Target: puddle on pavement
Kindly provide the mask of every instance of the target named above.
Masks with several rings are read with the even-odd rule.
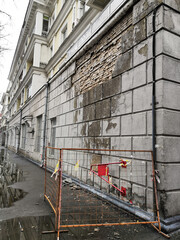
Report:
[[[0,149],[0,208],[4,208],[12,206],[14,202],[22,198],[27,194],[20,189],[15,189],[9,186],[15,183],[23,180],[23,174],[22,170],[18,169],[16,164],[9,161],[9,155],[7,150],[5,149]]]
[[[54,230],[54,216],[39,216],[37,217],[26,217],[16,218],[4,221],[0,221],[0,240],[57,240],[57,233],[49,234],[42,234],[45,230],[46,232]],[[71,228],[65,229],[69,231],[66,233],[60,233],[60,240],[97,240],[101,239],[106,240],[115,240],[120,239],[118,240],[141,239],[146,239],[148,233],[150,237],[147,239],[157,239],[157,232],[156,232],[147,226],[143,226],[137,225],[136,227],[130,226],[122,226],[100,227],[89,227]],[[135,234],[137,238],[132,238]]]

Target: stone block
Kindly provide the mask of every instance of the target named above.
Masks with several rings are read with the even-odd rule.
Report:
[[[103,136],[107,136],[112,135],[110,136],[116,135],[120,135],[120,117],[116,117],[118,118],[112,118],[104,120],[103,121],[103,130],[102,134]]]
[[[154,10],[155,7],[162,3],[163,0],[142,0],[140,1],[134,6],[133,11],[133,22],[134,24],[146,16],[153,10]]]
[[[146,202],[145,200],[146,196],[146,192],[144,187],[136,185],[137,184],[133,184],[132,187],[132,197],[133,195],[132,199],[133,205],[140,207],[142,209],[146,209]]]
[[[115,178],[113,177],[118,178],[120,177],[120,168],[118,164],[113,164],[115,165],[109,165],[109,175],[110,173],[111,177]],[[118,162],[119,160],[118,158],[117,161],[112,161],[114,160],[110,161],[113,163],[114,162]],[[119,179],[117,179],[118,184],[119,183]],[[114,178],[113,180],[115,180]]]
[[[180,77],[179,79],[180,73],[180,61],[176,59],[174,59],[164,55],[158,57],[157,58],[156,62],[158,67],[157,70],[156,75],[156,79],[162,79],[162,78],[178,82],[179,84],[180,82]]]
[[[101,136],[102,132],[102,121],[96,121],[94,122],[90,122],[88,128],[88,136]]]
[[[180,110],[180,85],[172,82],[164,81],[163,84],[163,107],[176,110]]]
[[[133,77],[132,88],[133,88],[144,85],[145,83],[146,85],[146,63],[145,63],[143,64],[142,64],[138,66],[133,69]]]
[[[135,45],[140,42],[144,40],[146,37],[146,19],[143,19],[134,26],[133,35],[133,45]]]
[[[79,109],[73,112],[73,123],[79,123],[83,121],[83,119],[84,113],[82,108],[80,109]]]
[[[95,93],[96,91],[95,98],[96,96],[96,101],[98,101],[102,99],[102,84],[98,85],[95,87]]]
[[[133,93],[133,112],[141,111],[145,110],[152,109],[151,102],[152,104],[152,87],[151,85],[147,85],[145,86],[144,86],[140,88],[134,90]]]
[[[91,104],[95,102],[96,100],[96,93],[95,88],[93,88],[89,90],[88,93],[88,104]]]
[[[83,107],[83,95],[80,95],[76,97],[71,100],[72,102],[72,109],[75,109]]]
[[[132,92],[126,92],[128,93],[123,93],[112,98],[111,105],[111,114],[112,116],[121,115],[129,113],[133,112],[132,111]]]
[[[58,125],[61,126],[65,125],[66,123],[66,119],[65,121],[66,117],[65,119],[66,115],[67,114],[64,114],[59,116]]]
[[[156,110],[156,133],[159,134],[163,134],[163,111],[161,110]],[[147,132],[148,134],[152,134],[152,111],[148,111],[147,114]]]
[[[95,118],[95,104],[94,104],[92,105],[91,105],[84,107],[83,112],[83,120],[85,121],[94,120]]]
[[[68,131],[68,126],[65,126],[61,127],[62,131],[61,129],[62,133],[61,131],[61,137],[68,137],[69,132]]]
[[[150,60],[147,62],[147,83],[149,83],[153,81],[153,75],[151,74],[153,74],[152,70],[153,62],[154,61]],[[161,65],[156,62],[158,66],[158,70],[161,69],[162,69]],[[156,75],[156,79],[158,79],[157,76],[157,72]],[[157,57],[156,60],[157,62]],[[157,71],[157,68],[156,69]]]
[[[71,78],[70,76],[66,81],[63,82],[63,90],[64,92],[71,88],[72,85]]]
[[[147,150],[151,151],[152,149],[152,137],[150,136],[144,136],[140,137],[133,137],[133,150]],[[150,161],[152,160],[151,153],[141,152],[135,152],[137,153],[133,153],[134,157],[139,159],[150,160]]]
[[[146,113],[136,113],[138,114],[134,114],[123,116],[121,118],[121,135],[145,135],[146,133]]]
[[[68,67],[67,72],[68,77],[69,77],[75,73],[76,69],[76,62],[74,62]]]
[[[120,91],[121,77],[119,76],[115,78],[111,79],[113,80],[106,81],[105,84],[104,82],[102,86],[103,90],[103,98],[104,98],[115,95],[116,94],[120,93]]]
[[[163,134],[178,136],[180,135],[180,112],[172,111],[168,110],[164,110],[163,113]]]
[[[78,136],[88,136],[88,123],[81,123],[79,124],[78,125]]]
[[[98,137],[94,139],[95,147],[97,149],[110,149],[110,138],[100,138]]]
[[[93,153],[91,161],[91,165],[94,165],[101,164],[102,162],[102,155],[94,154]],[[97,171],[98,171],[98,166],[93,166],[92,169],[92,170]]]
[[[152,57],[152,37],[151,37],[146,40],[140,43],[136,46],[134,48],[133,62],[134,66],[138,65],[144,62],[145,61],[146,61]]]
[[[96,119],[106,118],[110,117],[110,99],[106,99],[106,100],[101,101],[97,103],[96,104],[95,113]]]
[[[88,91],[87,91],[83,93],[83,106],[85,106],[89,104],[89,100]]]
[[[111,137],[111,149],[114,150],[131,150],[131,137]],[[111,152],[112,155],[119,155],[119,153],[117,152]]]
[[[96,102],[102,99],[102,84],[98,85],[94,87],[88,91],[84,93],[83,94],[83,98],[82,103],[83,101],[82,105],[85,106]]]
[[[73,139],[71,138],[65,138],[64,140],[64,144],[65,148],[72,148],[73,147],[72,143],[73,145]]]
[[[56,138],[62,137],[62,127],[56,127]]]
[[[179,159],[180,153],[180,138],[178,137],[171,137],[165,136],[163,137],[157,137],[157,161],[159,162],[169,163],[167,162],[175,163],[179,163],[180,161],[180,157]]]
[[[180,200],[179,202],[180,196],[180,192],[179,190],[177,191],[164,192],[160,193],[160,212],[162,217],[165,218],[171,217],[176,215],[180,215]]]
[[[175,1],[169,0],[163,0],[164,3],[169,6],[173,8],[178,11],[180,11],[180,4],[179,0],[173,0]]]
[[[180,51],[177,51],[177,49],[180,49],[180,40],[179,36],[176,35],[167,31],[163,30],[159,32],[158,32],[156,36],[156,54],[164,53],[176,58],[180,59]]]
[[[147,211],[152,213],[153,209],[153,191],[152,190],[148,188],[147,191]]]
[[[169,191],[176,190],[180,189],[180,184],[179,186],[180,178],[180,174],[179,176],[180,169],[180,165],[179,163],[175,164],[167,163],[169,164],[158,163],[157,166],[158,171],[159,169],[160,183],[159,185],[158,183],[158,189],[160,190]]]
[[[146,161],[133,160],[132,162],[131,169],[132,172],[131,177],[131,181],[137,184],[138,184],[145,186],[146,186]]]
[[[81,138],[72,138],[73,142],[72,145],[73,143],[73,148],[81,148],[83,141],[83,139]]]
[[[126,30],[124,34],[122,34],[121,41],[122,53],[130,49],[131,47],[132,49],[133,43],[133,30],[134,30],[132,26],[130,27]]]
[[[65,121],[66,121],[66,125],[72,124],[73,122],[73,120],[74,112],[69,112],[65,114],[66,118]]]
[[[67,68],[64,72],[63,71],[61,75],[62,81],[62,82],[66,80],[68,77],[68,73]]]
[[[69,137],[76,137],[77,136],[78,128],[76,124],[72,125],[69,125],[69,131],[68,129],[69,133]]]
[[[61,104],[66,102],[66,93],[63,92],[61,95]]]
[[[132,50],[131,50],[127,52],[118,57],[117,61],[116,62],[114,70],[112,76],[115,77],[128,70],[131,68],[132,68]]]
[[[163,16],[164,8],[162,5],[161,7],[157,9],[155,23],[155,27],[156,31],[157,31],[163,27],[163,20],[164,22]],[[152,13],[148,15],[147,20],[147,36],[149,36],[153,34],[153,11]]]
[[[180,113],[172,110],[157,110],[156,113],[156,129],[157,134],[164,134],[178,136],[180,135],[180,127],[179,129],[180,123]],[[151,134],[152,132],[152,113],[150,110],[147,115],[147,128],[148,134]]]
[[[180,17],[179,13],[178,13],[167,7],[163,6],[157,10],[156,17],[156,31],[160,30],[163,27],[177,34],[180,34],[180,24],[179,26]],[[152,21],[153,17],[153,13],[149,15],[147,19],[147,34],[149,35],[153,33]]]
[[[82,146],[81,147],[88,149],[92,148],[90,146],[90,139],[89,141],[90,138],[85,137],[83,138],[82,139]]]
[[[121,89],[122,87],[122,92],[127,91],[131,89],[132,89],[134,76],[133,73],[133,69],[130,70],[122,74],[122,85]]]

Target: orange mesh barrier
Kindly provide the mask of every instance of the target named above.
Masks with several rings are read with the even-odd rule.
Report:
[[[69,149],[65,148],[61,149],[48,147],[46,149],[45,174],[45,197],[50,204],[55,214],[55,229],[59,237],[60,231],[65,228],[95,226],[104,226],[138,224],[158,224],[157,231],[163,234],[161,231],[157,193],[155,169],[154,168],[153,155],[151,151],[131,150],[89,149]],[[152,217],[149,221],[145,221],[135,216],[137,212],[144,210],[150,213]],[[108,200],[113,198],[119,206],[116,206]],[[51,175],[47,172],[48,168],[53,169],[53,174]],[[50,153],[53,148],[54,154],[53,158]],[[131,214],[125,210],[130,209]]]

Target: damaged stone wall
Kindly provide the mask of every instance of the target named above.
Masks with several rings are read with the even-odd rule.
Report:
[[[70,77],[66,74],[57,78],[51,86],[50,95],[49,112],[49,116],[57,117],[57,134],[56,143],[58,147],[124,149],[145,149],[152,150],[152,109],[151,103],[152,93],[152,19],[152,13],[153,9],[164,1],[148,1],[140,1],[115,25],[90,49],[80,58],[76,62],[76,67],[75,72]],[[172,199],[178,197],[180,193],[178,185],[176,184],[179,180],[176,173],[179,171],[179,159],[173,150],[177,151],[180,142],[179,133],[177,129],[179,114],[179,82],[178,78],[179,70],[179,56],[177,52],[179,44],[178,28],[179,14],[175,10],[163,5],[157,9],[156,18],[156,88],[157,138],[157,166],[159,171],[161,182],[158,186],[160,197],[161,215],[165,218],[175,215],[180,214],[180,208],[177,203]],[[146,198],[146,208],[151,208],[153,199],[151,190],[146,191],[145,187],[137,183],[134,187],[140,195],[134,195],[138,204],[141,205],[142,198]],[[169,148],[171,140],[175,144],[173,148]],[[178,8],[170,2],[171,7]],[[115,177],[112,181],[119,183]],[[175,207],[169,207],[172,202]],[[172,161],[171,154],[175,157]],[[96,186],[103,187],[96,183]],[[169,70],[167,66],[171,66]],[[172,125],[171,118],[174,123]]]
[[[178,200],[180,196],[179,179],[180,161],[180,104],[180,83],[179,79],[180,73],[180,54],[178,50],[180,46],[180,5],[179,1],[161,0],[141,0],[122,18],[96,43],[62,73],[51,82],[49,87],[47,133],[46,144],[50,144],[51,132],[51,119],[56,118],[56,147],[63,148],[87,148],[148,150],[152,149],[152,64],[153,59],[152,52],[152,37],[153,33],[152,26],[153,10],[158,6],[156,17],[156,84],[157,158],[157,165],[161,182],[158,186],[160,203],[161,217],[166,218],[180,214],[180,205]],[[134,183],[131,187],[126,176],[120,176],[120,168],[112,169],[112,182],[120,187],[122,178],[127,189],[127,196],[133,193],[135,204],[146,210],[152,209],[153,204],[152,181],[145,184],[145,176],[151,177],[150,157],[138,155],[136,160],[139,164],[143,162],[142,171],[145,175],[141,180],[133,179]],[[37,120],[38,115],[42,115],[44,120],[45,89],[38,94],[32,99],[23,110],[23,116],[33,115],[32,126],[35,130],[35,134],[27,133],[27,145],[24,150],[24,154],[39,161],[42,152],[34,152]],[[94,182],[88,174],[89,166],[81,169],[83,173],[81,180],[119,198],[118,193],[104,185],[97,178]],[[109,157],[115,161],[119,159],[116,155],[104,154],[100,157],[98,152],[96,156],[91,155],[91,161],[104,162],[108,161]],[[19,114],[9,123],[14,126],[19,120]],[[55,166],[54,158],[52,156],[51,163]],[[133,166],[135,173],[139,170]],[[42,150],[42,137],[41,139],[41,149]],[[166,2],[166,6],[161,4]]]

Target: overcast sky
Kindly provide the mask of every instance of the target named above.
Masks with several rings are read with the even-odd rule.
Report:
[[[11,50],[9,50],[4,52],[3,57],[0,57],[0,96],[4,91],[5,93],[8,84],[8,80],[7,80],[14,53],[19,36],[22,25],[29,0],[0,0],[0,10],[5,12],[11,16],[11,19],[4,14],[0,13],[0,22],[1,24],[5,24],[3,32],[1,34],[7,35],[5,41],[0,40],[0,44]]]

